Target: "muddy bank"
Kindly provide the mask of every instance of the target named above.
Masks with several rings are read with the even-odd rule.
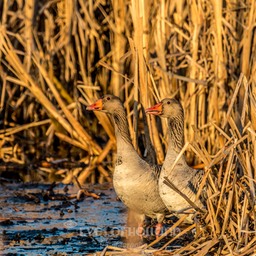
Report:
[[[126,224],[127,214],[125,206],[121,202],[116,200],[116,194],[109,184],[89,187],[90,190],[101,196],[99,200],[87,197],[80,201],[75,198],[73,199],[69,196],[77,194],[78,188],[71,185],[67,187],[62,184],[58,184],[53,189],[53,195],[49,196],[52,192],[49,191],[50,184],[19,184],[2,181],[0,185],[0,253],[6,255],[57,255],[60,253],[69,255],[74,254],[84,255],[102,250],[105,246],[110,244],[114,246],[124,246],[123,231]]]

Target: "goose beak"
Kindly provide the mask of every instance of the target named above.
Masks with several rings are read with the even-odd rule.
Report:
[[[101,110],[102,110],[103,106],[102,99],[97,100],[95,103],[94,103],[86,107],[88,108],[85,109],[94,111]]]
[[[158,103],[155,105],[149,108],[148,108],[145,110],[147,114],[157,115],[161,115],[162,113],[162,102],[161,102],[159,103]]]

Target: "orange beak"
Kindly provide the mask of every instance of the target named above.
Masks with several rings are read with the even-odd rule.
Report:
[[[97,100],[95,103],[94,103],[86,107],[88,108],[85,109],[94,111],[101,110],[102,110],[103,106],[102,99]]]
[[[151,107],[146,109],[146,111],[145,109],[146,113],[154,115],[158,115],[162,114],[162,102],[158,103],[155,105]]]

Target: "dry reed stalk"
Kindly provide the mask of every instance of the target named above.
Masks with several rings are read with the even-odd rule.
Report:
[[[185,213],[184,216],[183,216],[171,227],[166,231],[158,238],[154,241],[152,242],[148,245],[147,246],[146,248],[149,248],[156,244],[169,234],[175,230],[175,228],[177,228],[187,217],[187,216]]]
[[[0,138],[2,138],[7,137],[11,135],[19,132],[25,130],[29,129],[29,128],[38,126],[47,124],[51,122],[50,119],[46,119],[48,120],[43,120],[38,122],[34,122],[29,124],[22,125],[17,127],[5,129],[4,130],[0,130]]]
[[[115,29],[113,29],[113,34],[110,42],[112,55],[111,58],[111,66],[118,72],[114,72],[112,76],[111,77],[110,85],[112,88],[113,94],[118,95],[121,87],[124,83],[124,79],[119,75],[119,73],[123,74],[124,72],[124,66],[122,62],[122,57],[124,56],[126,49],[126,45],[127,41],[124,35],[125,30],[127,25],[126,26],[127,18],[126,20],[127,13],[126,15],[127,9],[126,4],[124,0],[120,0],[118,1],[114,1],[113,4],[113,23],[115,23],[111,26]]]
[[[39,63],[35,60],[34,60],[36,65],[37,65],[41,73],[44,77],[55,98],[65,115],[69,122],[73,127],[74,131],[72,131],[71,135],[73,135],[78,138],[78,139],[82,144],[86,145],[87,151],[88,149],[88,143],[91,151],[94,152],[99,153],[101,150],[99,146],[95,143],[81,125],[74,117],[68,109],[66,105],[62,99],[56,88],[49,78],[48,74],[47,73]],[[78,133],[76,136],[76,132]]]
[[[162,250],[164,249],[170,244],[183,235],[187,233],[192,230],[192,229],[196,227],[196,224],[192,224],[194,225],[191,225],[185,229],[173,238],[170,240],[159,249]]]
[[[25,71],[24,67],[15,53],[15,51],[3,27],[1,29],[2,42],[1,46],[2,50],[2,53],[5,53],[5,56],[10,65],[9,66],[21,81],[24,81],[27,89],[28,87],[35,96],[56,120],[69,132],[71,136],[77,137],[77,139],[83,144],[75,143],[70,143],[77,146],[82,145],[81,148],[85,149],[89,152],[93,152],[97,153],[101,151],[100,147],[93,141],[87,133],[68,110],[63,101],[60,94],[64,91],[62,89],[59,93],[54,85],[51,80],[54,80],[60,89],[60,84],[57,80],[52,74],[51,69],[50,69],[49,74],[40,63],[39,54],[34,50],[34,62],[38,67],[40,73],[52,91],[54,96],[58,102],[69,122],[69,123],[62,117],[54,107],[50,101],[46,98],[42,90],[38,87],[33,79],[27,71]],[[32,27],[32,24],[28,22],[28,26]],[[71,142],[71,139],[64,140]],[[28,8],[32,8],[33,10],[33,6],[29,6]],[[70,103],[70,98],[66,97],[68,100]],[[23,102],[21,97],[19,102]],[[30,61],[27,68],[31,65]],[[65,134],[61,137],[64,138]],[[24,39],[27,39],[26,35]],[[52,65],[48,66],[51,68]],[[28,51],[31,52],[31,50]]]
[[[143,2],[132,1],[130,10],[134,26],[134,33],[133,40],[129,39],[134,65],[135,63],[134,76],[134,98],[135,102],[134,107],[134,130],[132,135],[135,148],[137,148],[137,136],[138,132],[137,130],[138,124],[137,122],[139,114],[137,110],[137,102],[141,102],[142,106],[149,106],[150,101],[148,98],[148,87],[150,86],[151,76],[149,68],[147,67],[147,63],[149,59],[149,51],[148,53],[149,46],[148,35],[145,31],[149,32],[150,28],[148,23],[149,15],[149,11],[150,1],[141,1]],[[144,131],[145,131],[146,141],[149,136],[153,134],[154,142],[158,145],[158,149],[156,153],[160,163],[163,161],[163,152],[159,137],[156,131],[156,126],[150,127],[152,126],[147,127],[147,123],[144,122],[145,127]],[[146,144],[146,150],[150,152],[150,145]],[[146,116],[147,121],[149,121],[151,117]],[[149,131],[149,134],[146,132]]]

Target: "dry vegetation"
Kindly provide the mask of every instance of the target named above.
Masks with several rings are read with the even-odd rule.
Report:
[[[203,163],[206,175],[202,185],[208,180],[211,185],[207,192],[209,197],[207,204],[208,211],[194,240],[183,247],[169,251],[167,255],[254,255],[256,251],[255,185],[256,179],[256,36],[255,32],[256,18],[256,4],[254,0],[203,0],[168,0],[162,1],[150,0],[132,1],[120,0],[116,1],[98,0],[87,1],[81,0],[74,1],[68,0],[38,1],[6,0],[0,2],[0,83],[1,87],[0,112],[0,159],[3,166],[13,163],[34,166],[37,179],[48,178],[53,170],[37,163],[43,160],[59,159],[67,157],[69,161],[86,163],[84,168],[79,166],[69,171],[62,167],[54,171],[65,182],[70,182],[75,174],[80,182],[110,181],[115,147],[115,139],[111,123],[106,114],[85,112],[85,107],[104,93],[112,93],[119,96],[124,100],[134,145],[142,150],[141,141],[147,142],[150,134],[159,164],[164,160],[166,123],[147,115],[148,128],[143,121],[143,106],[147,107],[165,96],[175,96],[181,100],[186,113],[185,128],[187,160],[191,164]],[[159,133],[160,121],[163,129]],[[103,252],[109,255],[115,252]]]

